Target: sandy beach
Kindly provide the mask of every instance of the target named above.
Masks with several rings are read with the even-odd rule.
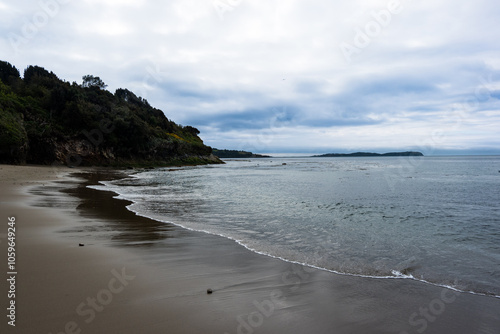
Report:
[[[7,296],[12,286],[5,278],[0,285],[3,311],[0,333],[287,333],[498,333],[500,326],[500,299],[463,293],[407,279],[375,279],[341,275],[305,267],[251,252],[233,241],[216,236],[186,230],[176,226],[137,216],[125,208],[128,202],[114,199],[112,193],[88,189],[85,185],[120,176],[122,172],[104,170],[0,165],[0,221],[0,264],[5,276],[15,278],[15,297]],[[7,275],[8,217],[15,217],[15,275]],[[15,327],[9,324],[9,306],[15,301]]]

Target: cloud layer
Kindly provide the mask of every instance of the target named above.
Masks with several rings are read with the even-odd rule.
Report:
[[[356,0],[344,3],[321,0],[301,1],[265,0],[174,0],[163,2],[148,0],[121,1],[115,0],[52,0],[7,2],[0,0],[0,58],[10,62],[22,70],[29,65],[44,66],[65,80],[80,82],[85,73],[100,76],[112,91],[121,87],[130,89],[164,111],[168,117],[179,123],[198,127],[205,142],[213,147],[269,152],[336,152],[359,150],[419,149],[428,153],[457,152],[500,153],[500,12],[500,5],[495,0],[464,1],[438,0],[431,3],[413,0]]]

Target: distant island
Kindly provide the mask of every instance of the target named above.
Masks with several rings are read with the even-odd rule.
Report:
[[[151,106],[147,100],[124,88],[119,88],[113,93],[106,90],[107,85],[98,77],[91,75],[85,75],[81,84],[75,82],[70,83],[60,79],[52,72],[37,66],[26,67],[22,79],[18,69],[7,62],[0,60],[0,163],[82,166],[113,166],[117,167],[187,165],[215,163],[224,163],[212,153],[212,148],[204,144],[199,135],[200,131],[192,126],[182,126],[168,119],[162,111]]]
[[[223,159],[232,158],[270,158],[271,156],[256,154],[255,154],[251,152],[235,150],[220,149],[216,149],[214,148],[212,152],[213,154],[219,158]]]
[[[320,155],[315,155],[312,157],[387,157],[410,156],[424,156],[421,152],[407,151],[405,152],[392,152],[380,154],[378,153],[363,152],[347,153],[332,153]]]

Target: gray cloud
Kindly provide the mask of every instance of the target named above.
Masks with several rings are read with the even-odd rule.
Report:
[[[500,89],[499,26],[500,6],[495,0],[465,1],[438,0],[431,3],[401,0],[399,11],[387,17],[389,1],[356,0],[344,3],[322,0],[300,1],[240,1],[221,14],[210,1],[189,0],[153,1],[43,0],[39,2],[23,0],[12,2],[0,1],[0,58],[10,62],[22,70],[29,65],[44,66],[66,80],[79,82],[84,74],[98,75],[109,85],[108,89],[127,88],[147,99],[174,121],[199,127],[206,142],[212,146],[233,148],[246,146],[258,151],[318,151],[360,149],[408,149],[431,141],[436,153],[461,149],[500,152]],[[341,49],[342,43],[352,45],[356,51],[348,62]],[[444,131],[443,140],[432,142],[432,131]]]

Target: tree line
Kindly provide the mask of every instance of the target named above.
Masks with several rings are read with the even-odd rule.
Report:
[[[168,119],[162,111],[153,107],[144,99],[125,88],[117,89],[114,94],[106,90],[107,85],[98,76],[88,75],[82,76],[82,84],[70,83],[60,79],[52,72],[38,66],[30,66],[25,69],[22,78],[18,69],[7,62],[0,60],[0,163],[27,163],[50,164],[56,161],[67,164],[67,156],[78,151],[77,146],[89,143],[88,134],[94,129],[99,129],[103,120],[111,121],[113,130],[107,133],[98,147],[92,147],[88,154],[83,157],[82,164],[109,164],[154,163],[159,165],[191,156],[207,156],[211,154],[212,149],[204,144],[199,137],[199,130],[191,126],[182,126]]]

